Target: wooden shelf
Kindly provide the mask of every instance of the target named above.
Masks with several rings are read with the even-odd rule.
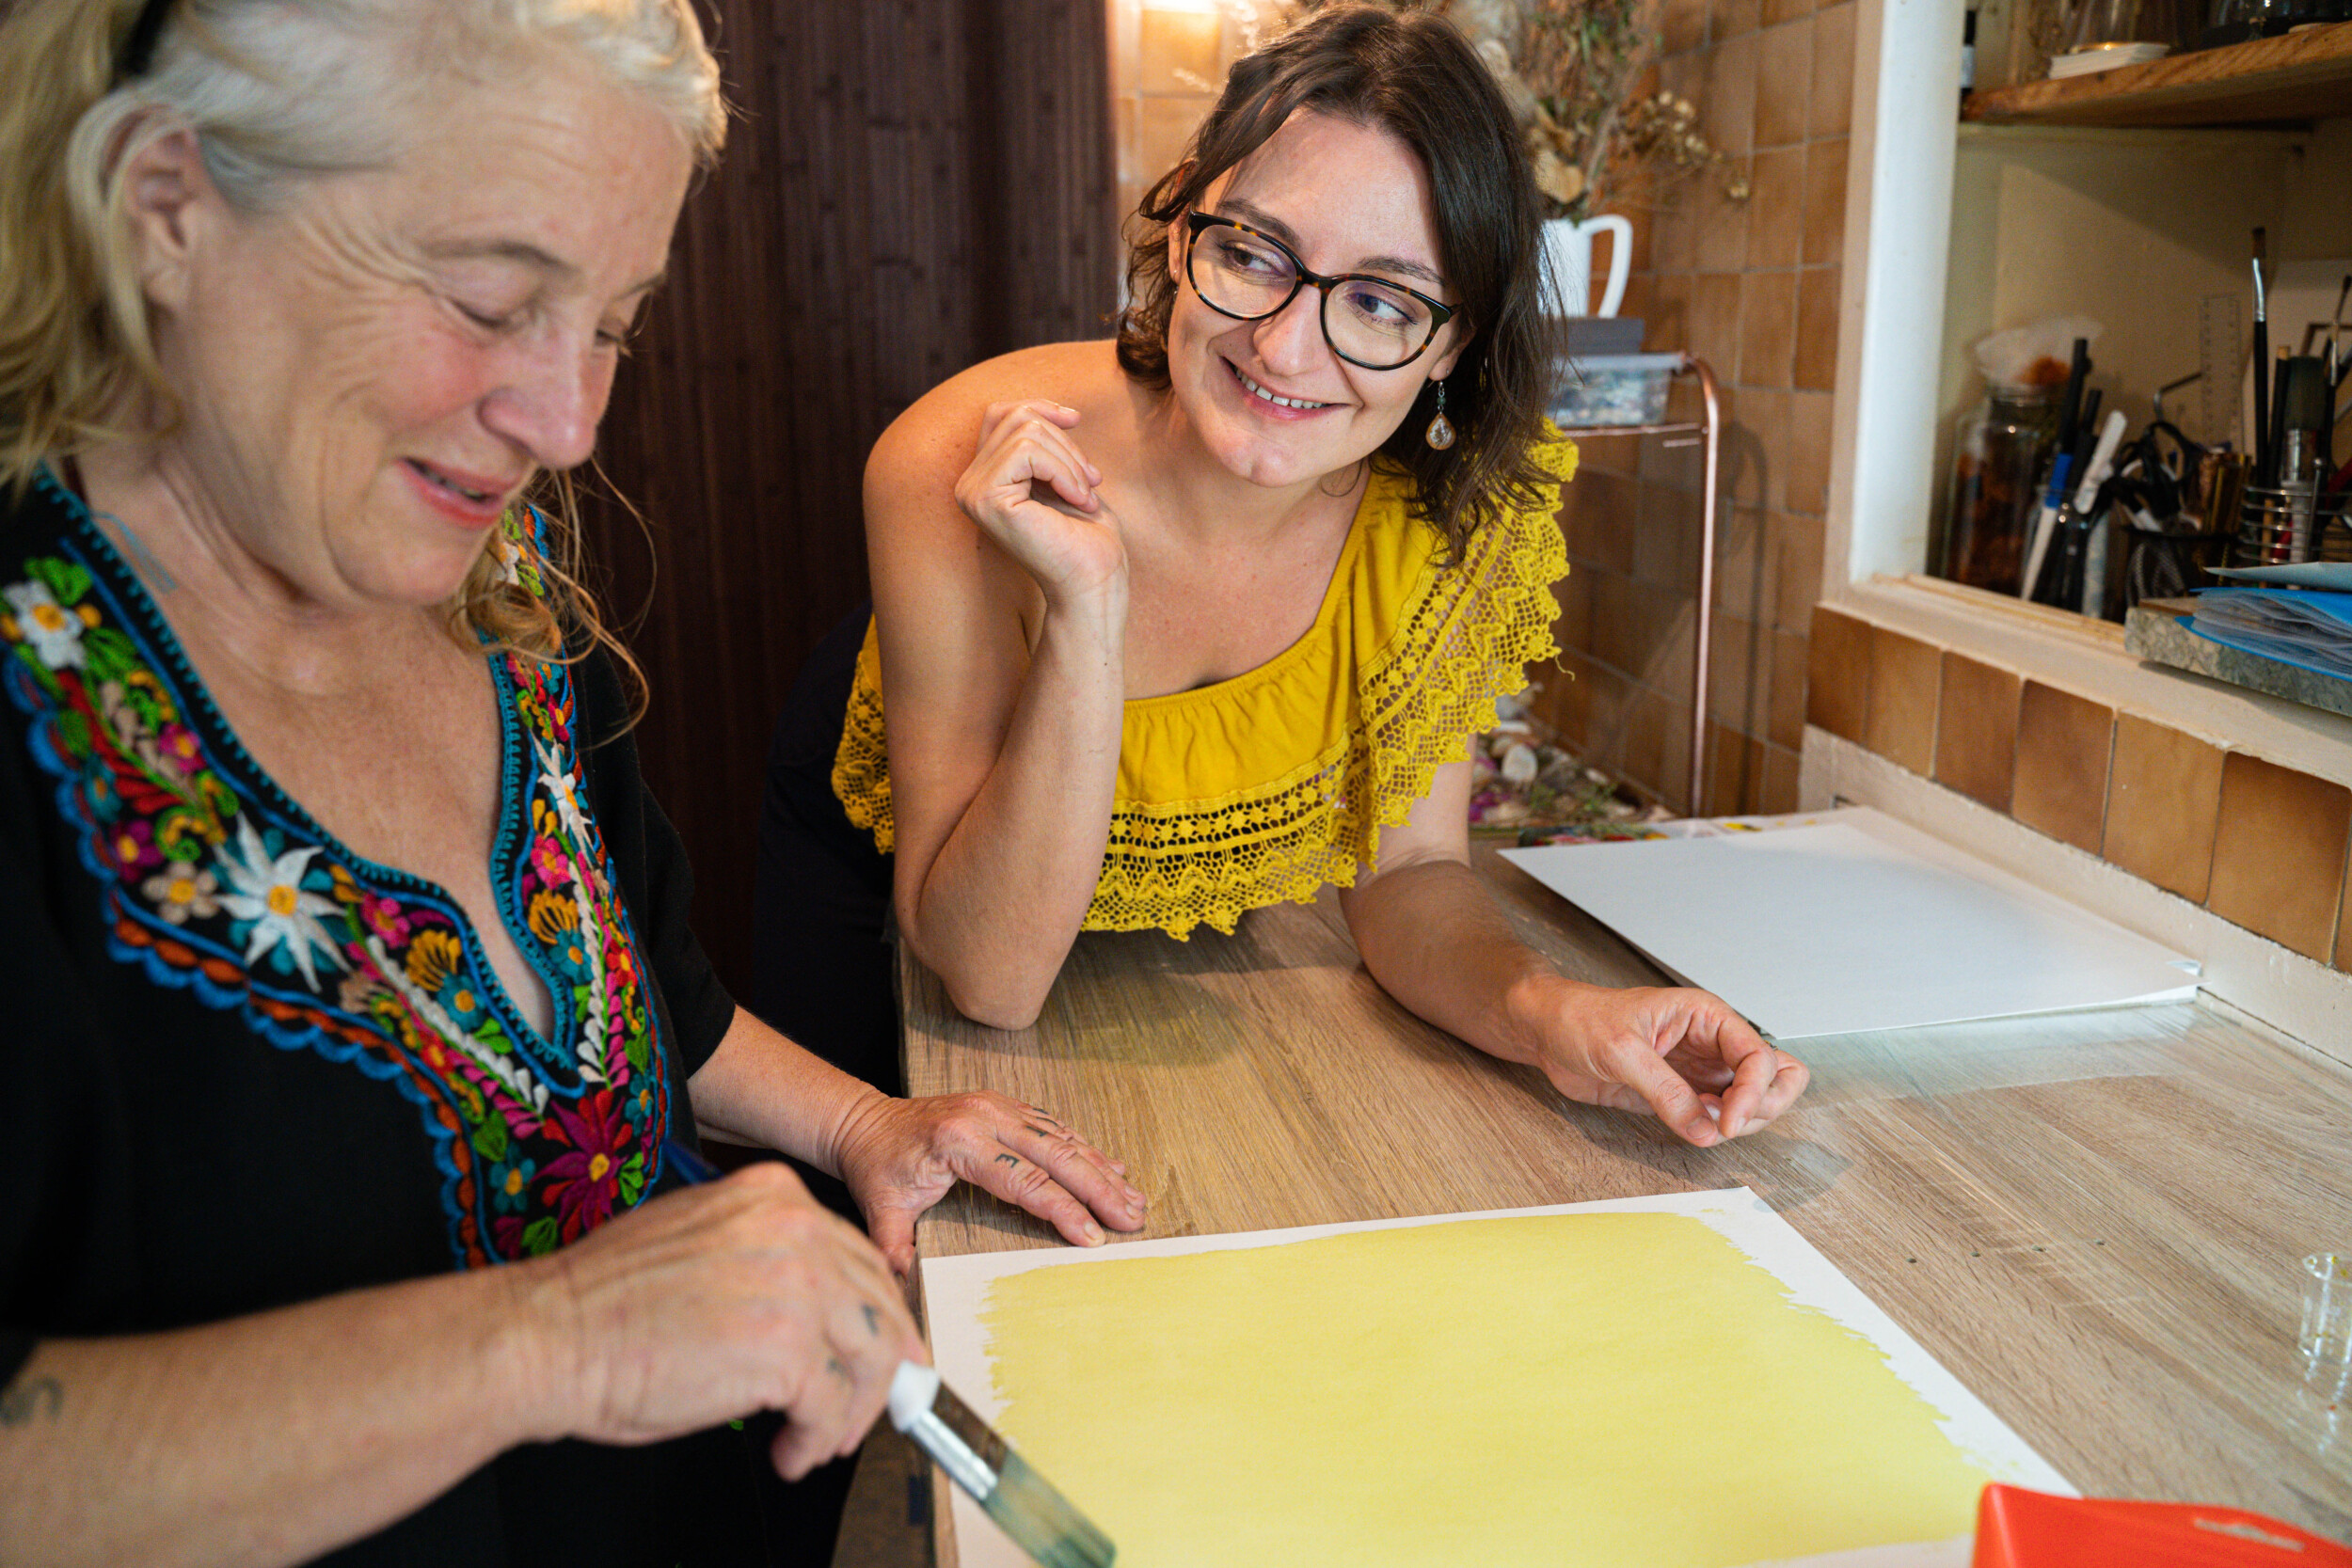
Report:
[[[1963,104],[1961,119],[1971,121],[2131,127],[2167,127],[2294,123],[2352,114],[2352,21],[2081,76],[1971,93]]]

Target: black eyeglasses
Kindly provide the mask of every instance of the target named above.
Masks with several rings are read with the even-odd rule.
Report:
[[[1369,370],[1397,370],[1420,356],[1457,309],[1388,278],[1360,273],[1326,277],[1308,270],[1288,245],[1248,225],[1196,211],[1186,214],[1185,274],[1196,294],[1211,309],[1239,321],[1269,318],[1285,309],[1302,287],[1311,285],[1320,293],[1319,321],[1327,344],[1341,359]]]
[[[146,75],[151,68],[163,26],[176,0],[145,0],[118,54],[114,76],[114,86]]]

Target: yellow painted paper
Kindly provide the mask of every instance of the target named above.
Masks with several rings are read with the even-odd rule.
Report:
[[[1118,1543],[1120,1568],[1206,1568],[1210,1565],[1713,1568],[1967,1533],[1986,1473],[1939,1432],[1936,1415],[1861,1336],[1790,1298],[1778,1280],[1698,1218],[1661,1212],[1604,1212],[1464,1221],[1338,1235],[1278,1245],[1030,1269],[993,1280],[981,1311],[1007,1437]]]

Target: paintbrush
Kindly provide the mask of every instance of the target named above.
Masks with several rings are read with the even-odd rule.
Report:
[[[1109,1539],[1029,1466],[1004,1440],[943,1384],[935,1368],[901,1362],[892,1383],[888,1407],[893,1424],[932,1458],[1017,1544],[1044,1568],[1110,1568],[1116,1550]]]
[[[2333,446],[2334,428],[2337,421],[2337,393],[2344,376],[2340,340],[2344,309],[2348,298],[2352,298],[2352,274],[2346,274],[2343,279],[2338,299],[2329,318],[2325,379],[2325,416],[2319,437],[2321,463],[2322,508],[2327,506],[2327,493],[2334,489],[2331,482],[2334,469]]]
[[[2268,378],[2271,385],[2264,474],[2260,482],[2265,486],[2275,487],[2284,482],[2280,469],[2283,458],[2282,447],[2285,431],[2285,398],[2288,370],[2293,358],[2282,346],[2272,366]]]
[[[888,1406],[893,1425],[915,1443],[981,1506],[1014,1543],[1044,1568],[1111,1568],[1116,1547],[1104,1534],[1026,1464],[1009,1445],[943,1384],[935,1369],[902,1360],[893,1377]],[[673,1135],[663,1141],[663,1159],[688,1185],[718,1180],[721,1173],[696,1151]]]
[[[2252,232],[2253,323],[2252,351],[2254,408],[2255,483],[2268,485],[2272,452],[2268,443],[2270,421],[2270,365],[2266,309],[2266,288],[2264,273],[2266,246],[2266,230],[2257,226]]]

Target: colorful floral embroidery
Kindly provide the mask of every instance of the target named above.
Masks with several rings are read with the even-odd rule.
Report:
[[[72,519],[56,551],[22,563],[21,579],[0,585],[0,683],[30,722],[28,737],[99,887],[116,957],[217,1008],[241,1008],[256,1033],[282,1049],[309,1049],[391,1084],[417,1105],[441,1171],[453,1254],[461,1267],[547,1252],[642,1200],[656,1176],[670,1109],[663,1047],[603,842],[582,798],[569,670],[516,655],[492,657],[505,747],[505,801],[491,876],[510,932],[548,986],[555,1007],[551,1040],[531,1032],[500,988],[462,911],[437,887],[351,855],[278,790],[227,732],[162,619],[79,504],[43,474],[40,488]],[[542,593],[534,542],[513,523],[495,543],[505,580]]]
[[[223,872],[235,891],[218,899],[231,915],[230,941],[246,942],[243,960],[248,968],[266,954],[280,974],[297,969],[311,991],[319,989],[316,960],[321,958],[342,969],[348,964],[318,917],[337,914],[337,903],[327,895],[333,884],[324,868],[312,871],[310,863],[323,847],[311,844],[274,855],[246,815],[237,819],[238,840],[233,852],[225,845],[215,851]]]

